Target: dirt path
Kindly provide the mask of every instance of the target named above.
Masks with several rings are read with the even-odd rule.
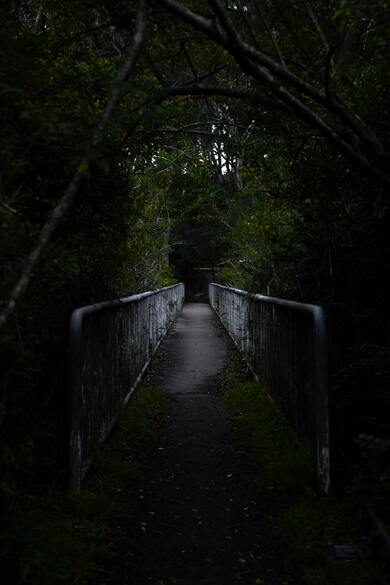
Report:
[[[284,566],[285,553],[282,545],[271,535],[272,511],[269,505],[259,500],[256,484],[258,475],[249,457],[234,439],[234,420],[223,410],[220,399],[224,384],[224,373],[232,347],[230,341],[207,304],[186,304],[153,362],[147,382],[167,392],[171,399],[162,438],[149,460],[145,462],[146,479],[144,489],[140,492],[139,535],[135,547],[134,568],[125,572],[116,567],[116,583],[138,585],[207,585],[257,585],[285,585],[293,582]]]

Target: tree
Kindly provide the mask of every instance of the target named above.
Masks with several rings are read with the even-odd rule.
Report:
[[[385,75],[386,44],[381,30],[379,39],[372,40],[372,30],[386,27],[386,6],[372,8],[371,3],[359,4],[353,12],[348,4],[335,9],[333,3],[314,2],[290,3],[295,12],[288,13],[286,3],[268,2],[266,10],[252,2],[209,0],[207,7],[209,14],[205,16],[174,0],[161,0],[162,4],[172,13],[202,33],[225,50],[234,60],[242,71],[253,81],[255,99],[259,105],[272,106],[307,123],[322,135],[365,174],[387,189],[390,184],[388,169],[389,155],[386,142],[377,130],[364,121],[352,103],[363,96],[351,93],[351,88],[361,90],[362,82],[373,67]],[[351,60],[351,51],[363,50],[365,69],[351,79],[346,76],[346,63]],[[384,99],[388,92],[382,84],[380,98]]]

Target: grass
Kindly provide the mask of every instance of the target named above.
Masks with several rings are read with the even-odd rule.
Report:
[[[303,585],[378,585],[387,583],[380,567],[370,560],[368,552],[368,541],[364,539],[357,504],[351,496],[345,495],[320,496],[314,490],[315,480],[313,473],[315,466],[312,452],[308,445],[300,444],[285,418],[268,396],[263,384],[236,378],[231,372],[227,374],[228,386],[224,400],[225,407],[237,418],[241,439],[249,443],[258,462],[262,478],[259,497],[276,499],[272,508],[280,510],[275,524],[287,539],[293,563],[297,566]],[[358,552],[354,560],[336,560],[333,551],[333,545],[350,545]]]
[[[241,425],[245,433],[250,439],[255,448],[256,453],[267,476],[267,480],[279,491],[291,491],[300,490],[312,484],[314,467],[313,458],[309,445],[299,443],[282,414],[269,399],[264,387],[261,383],[247,382],[232,387],[225,393],[225,405],[229,411],[236,413],[241,417]]]
[[[51,492],[40,496],[24,496],[15,501],[13,508],[8,514],[0,534],[0,560],[2,567],[2,581],[8,585],[83,585],[100,570],[96,560],[100,557],[115,556],[115,551],[110,549],[111,535],[123,521],[128,526],[134,518],[138,497],[138,489],[142,484],[142,474],[140,462],[159,434],[159,423],[167,398],[157,389],[142,386],[121,414],[116,428],[108,443],[100,450],[89,478],[81,491],[68,493]],[[128,546],[131,555],[131,531]]]

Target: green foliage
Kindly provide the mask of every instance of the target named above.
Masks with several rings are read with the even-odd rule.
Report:
[[[296,261],[303,247],[300,242],[299,231],[302,227],[303,220],[299,213],[261,188],[259,177],[244,183],[237,206],[237,214],[238,220],[234,229],[234,239],[236,254],[232,259],[228,266],[221,269],[219,275],[222,282],[254,292],[261,291],[279,296],[285,296],[292,293],[295,279]]]
[[[372,562],[367,548],[367,544],[362,537],[362,529],[357,511],[357,501],[348,498],[331,496],[324,498],[309,490],[304,494],[290,503],[284,521],[284,526],[287,533],[290,546],[295,559],[303,569],[303,584],[308,585],[327,585],[331,583],[335,585],[378,585],[385,582],[385,577],[380,567]],[[349,561],[335,558],[333,547],[347,545],[354,549],[356,558]]]
[[[366,542],[362,536],[361,520],[358,511],[358,503],[353,497],[340,495],[320,496],[313,489],[314,479],[313,475],[314,463],[312,454],[307,446],[298,444],[293,432],[260,383],[239,381],[234,374],[228,377],[229,387],[223,400],[228,410],[238,417],[240,431],[244,441],[248,441],[259,463],[261,478],[259,483],[260,497],[269,498],[270,493],[274,494],[274,510],[279,510],[275,522],[287,539],[292,560],[302,575],[302,582],[306,585],[367,585],[378,585],[385,582],[383,571],[370,560]],[[356,552],[356,559],[349,561],[335,559],[333,548],[336,544],[352,546]]]

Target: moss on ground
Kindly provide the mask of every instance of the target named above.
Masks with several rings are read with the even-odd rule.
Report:
[[[142,482],[142,472],[139,464],[151,444],[156,440],[159,433],[159,423],[167,398],[162,392],[150,387],[141,387],[120,416],[118,424],[109,442],[100,451],[88,480],[81,491],[64,494],[55,492],[21,498],[4,524],[0,534],[2,577],[7,585],[83,585],[101,570],[95,560],[103,555],[115,557],[115,550],[110,550],[113,533],[118,541],[118,529],[125,521],[127,528],[127,545],[131,556],[131,535],[128,530],[129,522],[134,516],[138,499],[138,489]]]
[[[283,416],[271,401],[266,393],[264,386],[260,383],[247,382],[232,386],[226,393],[224,401],[228,410],[237,414],[241,417],[241,426],[256,448],[256,453],[267,476],[267,480],[277,491],[290,491],[299,490],[312,484],[314,467],[312,454],[309,445],[299,443]]]
[[[313,474],[315,468],[313,456],[308,445],[300,444],[285,418],[268,396],[263,383],[251,381],[246,377],[236,378],[230,370],[227,374],[228,386],[224,399],[225,407],[237,418],[240,438],[249,443],[258,462],[263,479],[259,485],[260,497],[270,498],[270,492],[275,500],[273,508],[280,511],[275,526],[286,535],[293,561],[301,575],[304,585],[379,585],[387,582],[381,568],[370,559],[368,537],[364,538],[357,503],[350,495],[320,496],[313,488],[315,481]],[[354,560],[336,560],[333,545],[350,545],[358,552]]]

